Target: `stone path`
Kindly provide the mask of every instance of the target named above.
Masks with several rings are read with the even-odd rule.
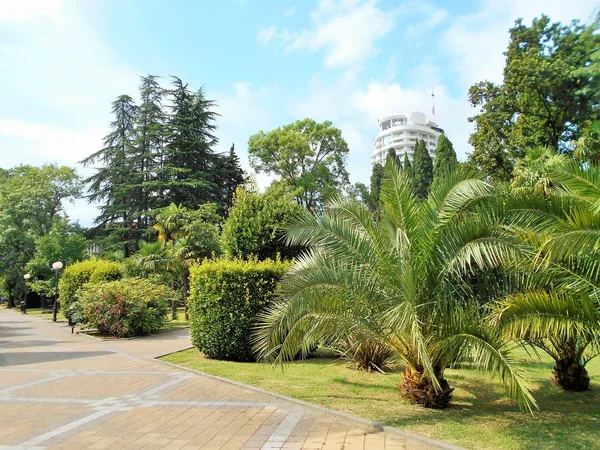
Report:
[[[392,430],[379,431],[366,423],[270,395],[266,393],[176,368],[154,360],[157,356],[191,347],[187,329],[163,333],[149,338],[115,341],[102,341],[85,335],[72,335],[68,327],[34,316],[25,316],[1,308],[0,316],[0,449],[201,449],[388,449],[456,448],[406,433]]]

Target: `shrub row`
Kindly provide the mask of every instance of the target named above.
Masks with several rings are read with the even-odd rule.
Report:
[[[272,299],[278,282],[290,267],[290,263],[268,260],[262,261],[222,260],[207,261],[200,265],[191,268],[191,273],[189,302],[190,308],[190,323],[192,343],[209,357],[219,359],[239,361],[255,361],[251,346],[251,336],[255,317]]]
[[[163,326],[173,291],[164,285],[159,285],[145,279],[129,278],[130,279],[95,284],[89,283],[81,292],[81,305],[82,315],[87,325],[98,329],[102,334],[118,337],[124,337],[146,335],[157,331]]]
[[[115,262],[100,260],[87,260],[68,265],[62,274],[59,283],[59,297],[62,310],[66,315],[72,304],[80,299],[80,291],[88,283],[97,283],[113,281],[123,278],[124,274],[124,268],[122,264]]]

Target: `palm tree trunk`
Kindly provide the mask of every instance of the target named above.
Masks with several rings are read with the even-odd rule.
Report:
[[[553,379],[556,384],[565,390],[578,392],[588,390],[589,388],[590,381],[587,370],[580,362],[578,358],[574,357],[565,357],[565,358],[557,360],[553,371]]]
[[[441,373],[437,378],[442,389],[436,390],[430,378],[426,377],[422,370],[413,370],[408,368],[402,373],[403,381],[400,386],[401,391],[403,396],[407,398],[412,402],[430,408],[437,408],[441,409],[446,407],[451,399],[454,388],[450,388],[449,384],[443,377]]]

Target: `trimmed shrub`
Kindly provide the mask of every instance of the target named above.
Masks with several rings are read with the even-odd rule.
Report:
[[[275,259],[279,256],[284,259],[293,258],[299,254],[300,248],[288,246],[285,241],[282,229],[288,221],[304,209],[301,206],[284,197],[277,197],[261,193],[249,192],[242,188],[237,188],[234,204],[224,224],[221,239],[221,243],[224,254],[230,258],[257,259]]]
[[[132,278],[128,279],[96,284],[88,284],[81,292],[81,305],[83,318],[87,324],[99,330],[102,334],[117,337],[124,337],[144,335],[158,331],[164,323],[173,292],[165,286],[156,284],[146,279]]]
[[[192,343],[210,358],[237,361],[254,361],[255,357],[252,351],[251,336],[256,315],[269,303],[281,278],[290,267],[290,263],[268,260],[262,262],[220,259],[215,261],[207,261],[191,269],[191,287],[189,299],[190,311],[190,326]]]
[[[103,282],[117,281],[123,278],[125,270],[124,269],[124,265],[118,262],[101,260],[98,259],[96,267],[91,276],[88,282],[95,284]]]
[[[65,315],[68,312],[70,305],[74,302],[79,300],[79,290],[83,288],[85,284],[91,282],[96,283],[121,279],[124,273],[124,269],[123,265],[119,263],[100,260],[86,260],[68,265],[60,276],[59,287],[59,297],[62,310]]]

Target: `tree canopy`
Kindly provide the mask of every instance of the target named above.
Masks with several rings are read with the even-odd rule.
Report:
[[[122,248],[126,257],[137,247],[137,240],[150,237],[148,231],[152,225],[153,211],[173,203],[186,208],[196,209],[209,202],[218,204],[219,213],[225,213],[231,205],[231,199],[236,187],[246,181],[233,147],[228,154],[217,153],[215,147],[218,141],[215,135],[216,103],[206,98],[203,89],[194,92],[179,78],[173,76],[170,89],[161,88],[157,76],[149,75],[141,78],[139,90],[140,105],[136,105],[129,95],[121,95],[113,103],[113,120],[110,133],[104,138],[104,147],[81,161],[86,166],[96,166],[96,172],[87,179],[90,202],[100,203],[100,213],[95,222],[103,228],[105,247],[115,249]]]
[[[53,165],[45,165],[40,167],[20,166],[0,172],[0,280],[3,289],[7,292],[10,299],[15,298],[15,292],[22,291],[26,264],[33,258],[36,248],[36,240],[50,233],[57,223],[67,220],[63,203],[81,195],[81,182],[74,169],[69,167]]]
[[[489,81],[482,81],[472,86],[469,91],[469,100],[474,107],[479,107],[479,113],[468,120],[476,124],[476,130],[468,139],[475,149],[469,158],[476,166],[500,179],[509,180],[516,158],[522,157],[526,148],[549,147],[560,153],[572,153],[578,140],[598,115],[598,106],[600,102],[598,49],[600,45],[600,35],[596,32],[598,21],[587,27],[575,22],[568,26],[551,22],[548,17],[542,16],[527,26],[519,19],[511,29],[502,84],[497,85]]]
[[[349,183],[345,163],[349,150],[340,129],[333,127],[330,121],[319,123],[311,119],[304,119],[266,133],[262,131],[250,137],[248,147],[251,165],[255,170],[279,176],[280,180],[297,190],[297,200],[309,210],[317,210],[321,208],[324,201],[338,194]]]

